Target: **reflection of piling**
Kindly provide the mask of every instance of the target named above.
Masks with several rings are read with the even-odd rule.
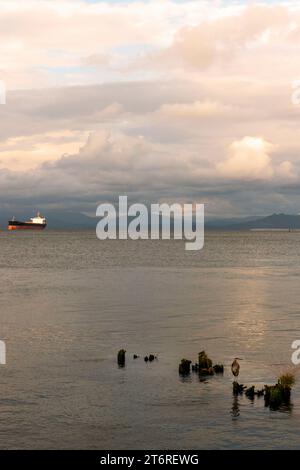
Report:
[[[234,383],[233,381],[233,395],[238,395],[243,394],[243,393],[246,388],[247,387],[242,384],[239,384],[239,383],[235,381]]]
[[[124,367],[125,365],[125,358],[126,350],[122,349],[120,350],[119,350],[117,358],[118,364],[120,367]]]
[[[234,394],[232,407],[231,412],[231,414],[233,418],[237,418],[240,414],[239,404],[238,397],[239,396],[235,395]]]

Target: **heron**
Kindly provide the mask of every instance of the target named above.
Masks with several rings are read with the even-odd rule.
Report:
[[[239,360],[243,360],[240,358],[235,358],[231,366],[231,370],[234,377],[237,377],[239,375],[240,365],[238,361]]]

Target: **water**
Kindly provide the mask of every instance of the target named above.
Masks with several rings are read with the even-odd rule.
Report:
[[[291,366],[291,341],[300,338],[300,233],[207,233],[204,251],[186,252],[182,241],[97,241],[94,232],[46,232],[40,233],[0,233],[0,264],[1,326],[0,337],[7,344],[7,366],[0,366],[0,448],[12,448],[163,449],[299,448],[300,402],[300,380],[293,390],[291,407],[276,412],[265,408],[263,398],[251,401],[245,397],[233,399],[230,365],[235,356],[242,357],[240,382],[254,384],[274,383],[278,374]],[[215,362],[223,362],[226,367],[224,376],[200,381],[196,374],[185,380],[178,377],[178,363],[184,357],[196,360],[197,353],[204,348]],[[123,347],[127,350],[126,368],[120,370],[116,363],[116,352]],[[148,365],[142,359],[132,360],[134,352],[143,356],[150,353],[158,354],[158,360]]]

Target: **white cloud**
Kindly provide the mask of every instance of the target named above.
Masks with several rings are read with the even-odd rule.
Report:
[[[285,180],[297,180],[298,176],[298,173],[293,164],[289,161],[285,161],[281,162],[277,169],[277,173],[279,178],[283,178]]]
[[[231,179],[252,180],[263,180],[272,178],[274,174],[274,170],[272,166],[270,155],[271,151],[272,153],[273,145],[261,138],[247,136],[240,140],[233,142],[230,146],[228,159],[222,162],[218,163],[216,167],[218,172],[224,177]]]

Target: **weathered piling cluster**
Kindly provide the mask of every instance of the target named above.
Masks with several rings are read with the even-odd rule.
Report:
[[[122,349],[120,351],[119,349],[117,356],[117,360],[119,367],[124,367],[125,365],[125,358],[126,350]],[[144,357],[144,359],[145,362],[152,362],[156,359],[157,361],[157,356],[153,354],[150,354]],[[139,359],[140,356],[136,354],[133,354],[133,359]]]
[[[244,393],[248,398],[252,399],[256,396],[261,397],[264,393],[264,389],[255,389],[255,386],[253,385],[249,387],[243,384],[239,384],[238,382],[234,381],[233,384],[233,395],[241,395]]]
[[[294,375],[288,373],[281,376],[278,381],[275,385],[265,385],[263,389],[255,389],[254,385],[248,387],[235,381],[233,384],[233,393],[235,396],[244,394],[250,399],[254,399],[255,396],[259,397],[264,395],[265,405],[271,409],[275,410],[279,408],[283,405],[287,405],[290,403],[291,391],[293,384],[294,386],[295,380]]]
[[[265,406],[273,410],[279,409],[282,405],[288,405],[290,401],[292,387],[295,382],[295,376],[291,373],[285,373],[279,377],[278,382],[274,385],[266,385],[261,389],[256,389],[254,385],[248,386],[239,383],[235,380],[233,383],[233,396],[244,395],[252,401],[256,397],[264,396]],[[179,365],[179,373],[181,376],[185,376],[189,375],[191,371],[199,374],[199,376],[212,376],[215,374],[224,374],[224,365],[218,363],[213,365],[212,361],[208,356],[204,350],[198,353],[198,361],[194,363],[190,360],[183,358]],[[120,349],[117,355],[117,360],[119,367],[124,367],[126,351],[125,349]],[[143,357],[146,363],[154,361],[158,357],[153,354],[148,355]],[[240,367],[238,363],[238,373],[233,368],[234,362],[231,368],[235,378],[238,374]],[[141,356],[134,354],[132,359],[137,359]]]
[[[197,373],[200,375],[212,375],[224,372],[224,366],[221,364],[215,364],[214,366],[212,361],[207,355],[204,350],[198,353],[198,362],[193,364],[192,361],[186,359],[182,359],[179,365],[179,375],[186,375],[190,373],[191,368],[191,364],[192,364],[192,371]]]

